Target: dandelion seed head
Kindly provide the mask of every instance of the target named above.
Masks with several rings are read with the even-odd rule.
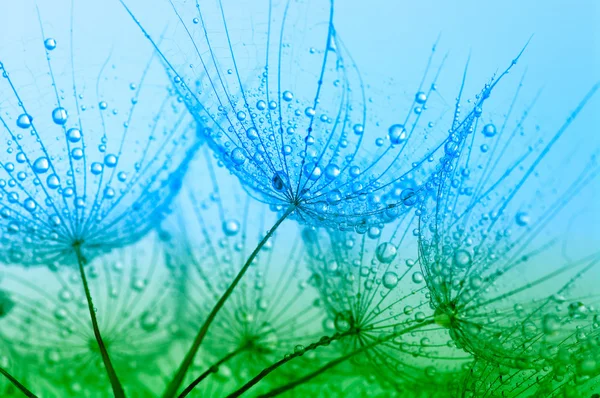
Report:
[[[172,5],[176,28],[171,34],[181,46],[176,51],[155,41],[150,33],[151,19],[141,9],[127,8],[136,22],[155,45],[189,110],[204,128],[202,134],[219,159],[258,199],[285,209],[292,205],[296,208],[294,217],[303,222],[359,231],[386,222],[409,210],[457,154],[460,144],[472,130],[478,114],[494,86],[491,82],[477,97],[476,106],[461,115],[457,113],[450,129],[437,137],[444,118],[427,110],[439,100],[436,83],[441,65],[436,72],[430,60],[421,84],[392,122],[381,125],[375,116],[378,107],[367,108],[366,86],[355,63],[335,29],[332,2],[322,2],[269,4],[209,2]],[[399,194],[397,188],[410,179],[415,183],[414,190]],[[423,134],[428,137],[423,144],[414,144],[416,137]],[[185,15],[197,15],[191,23]]]
[[[74,8],[73,25],[45,20],[43,7],[39,10],[40,27],[33,17],[31,29],[38,32],[37,45],[25,47],[22,59],[3,59],[0,68],[1,103],[0,128],[4,145],[0,158],[0,261],[11,264],[48,265],[75,263],[73,247],[79,247],[88,261],[100,253],[135,242],[151,229],[152,224],[179,189],[178,182],[199,142],[194,135],[195,123],[186,115],[185,107],[177,102],[176,94],[157,59],[149,51],[144,59],[143,49],[132,40],[113,47],[113,53],[100,51],[105,45],[97,45],[99,51],[83,57],[77,47],[109,36],[101,29],[81,29],[84,23],[93,26],[99,21],[90,21],[90,14]],[[130,57],[138,57],[137,62],[128,63]]]
[[[596,179],[598,168],[594,152],[577,155],[562,136],[575,119],[571,118],[553,134],[539,137],[530,118],[535,99],[525,105],[526,109],[520,115],[517,110],[521,99],[518,89],[501,124],[485,124],[490,115],[482,114],[483,130],[463,143],[462,156],[456,158],[450,170],[440,179],[433,195],[422,203],[419,230],[420,264],[431,295],[435,323],[447,329],[458,346],[489,362],[510,368],[535,369],[553,365],[552,359],[541,352],[557,350],[561,342],[572,338],[587,325],[598,305],[598,298],[590,282],[598,278],[598,255],[588,250],[568,251],[570,230],[575,231],[576,208],[573,204]],[[489,151],[478,151],[481,142],[493,141]],[[589,94],[572,115],[582,110]],[[587,228],[585,220],[579,219],[578,227]],[[588,212],[595,206],[587,202]]]
[[[429,294],[422,274],[416,263],[418,251],[411,232],[416,224],[416,215],[412,212],[400,217],[376,234],[357,235],[353,233],[307,229],[304,234],[308,249],[308,266],[315,273],[313,286],[320,292],[329,316],[328,325],[332,332],[348,335],[335,343],[341,352],[346,353],[378,341],[382,342],[350,361],[356,372],[375,375],[382,383],[396,387],[400,391],[410,391],[420,384],[415,381],[420,380],[423,384],[457,386],[452,380],[470,363],[471,357],[456,347],[446,328],[440,327],[438,317],[429,304]]]
[[[177,364],[197,332],[199,324],[221,296],[276,218],[276,214],[267,205],[256,201],[248,195],[208,148],[203,148],[193,162],[180,196],[175,200],[176,207],[163,223],[161,233],[167,247],[169,267],[178,287],[176,314],[180,321],[175,336],[179,344],[170,357]],[[310,274],[302,266],[303,246],[294,224],[284,224],[265,244],[217,317],[207,336],[207,344],[198,354],[189,374],[188,383],[224,356],[236,350],[241,351],[218,369],[221,375],[197,387],[198,392],[211,391],[215,388],[232,389],[273,362],[295,352],[299,352],[324,333],[323,326],[324,313],[317,293],[309,288]],[[307,353],[281,372],[282,377],[292,380],[297,370],[315,363],[318,358],[314,353]],[[172,370],[165,362],[166,379]],[[273,385],[260,382],[265,389]]]

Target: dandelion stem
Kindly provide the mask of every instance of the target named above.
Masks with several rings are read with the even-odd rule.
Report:
[[[258,396],[260,398],[267,398],[276,396],[292,389],[299,385],[308,381],[354,356],[373,348],[380,344],[381,344],[401,335],[411,332],[422,327],[430,325],[435,322],[432,320],[428,320],[418,324],[407,328],[397,333],[394,333],[384,338],[369,344],[329,362],[320,368],[296,380]],[[239,395],[233,395],[233,394],[228,397],[234,397]]]
[[[239,396],[251,388],[269,374],[290,361],[305,354],[305,353],[313,350],[319,347],[328,345],[332,342],[340,339],[344,337],[358,333],[357,329],[352,329],[343,333],[338,333],[330,337],[325,336],[315,343],[313,343],[302,349],[296,351],[292,354],[287,355],[282,359],[276,362],[264,369],[256,376],[245,384],[240,388],[226,397],[229,398],[234,398]]]
[[[164,393],[162,398],[170,398],[175,397],[180,386],[203,340],[207,333],[209,328],[216,316],[240,281],[258,253],[280,225],[296,208],[296,203],[290,205],[283,215],[282,215],[259,243],[254,250],[231,284],[217,302],[200,329],[193,343],[181,364],[177,372]]]
[[[4,369],[0,367],[0,373],[4,376],[17,388],[26,396],[30,398],[39,398],[34,394],[26,387]]]
[[[187,396],[197,385],[210,375],[217,372],[220,365],[226,362],[237,355],[249,348],[249,345],[244,345],[229,353],[212,365],[199,376],[187,387],[184,390],[177,398],[183,398]]]
[[[78,260],[78,264],[82,282],[86,296],[89,311],[92,323],[94,334],[111,384],[115,398],[125,398],[125,393],[112,364],[110,360],[109,355],[101,335],[96,317],[93,303],[88,284],[84,269],[85,260],[81,252],[80,244],[73,245]]]

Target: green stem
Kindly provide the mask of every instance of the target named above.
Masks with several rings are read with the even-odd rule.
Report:
[[[226,362],[240,353],[244,351],[250,347],[248,345],[244,345],[229,353],[225,356],[212,365],[199,376],[188,386],[184,390],[177,398],[183,398],[187,396],[197,385],[211,374],[216,373],[218,370],[219,366]]]
[[[73,246],[77,257],[82,282],[86,296],[89,311],[92,323],[94,334],[111,384],[115,398],[125,398],[125,393],[112,364],[106,347],[104,343],[99,329],[94,307],[87,280],[84,269],[85,260],[81,252],[80,246],[78,244]]]
[[[391,334],[383,339],[374,342],[368,345],[362,347],[341,357],[331,361],[315,371],[304,376],[294,381],[280,387],[274,389],[264,394],[258,396],[258,398],[268,398],[276,396],[292,389],[299,385],[304,383],[318,376],[326,371],[351,358],[363,352],[371,349],[378,345],[388,341],[403,334],[408,333],[414,330],[434,323],[433,319],[405,329],[400,332]]]
[[[0,367],[0,373],[4,376],[18,389],[26,396],[30,398],[39,398],[15,378],[4,369]]]
[[[280,225],[296,208],[296,204],[292,204],[281,217],[277,221],[260,242],[251,254],[244,265],[228,288],[218,301],[204,322],[195,338],[193,343],[181,364],[177,372],[164,393],[162,398],[171,398],[175,397],[180,386],[201,344],[207,333],[209,328],[216,316],[248,269],[254,259],[258,253]]]
[[[227,396],[227,398],[234,398],[239,396],[251,388],[269,374],[290,361],[305,354],[305,353],[313,350],[319,347],[328,345],[332,342],[347,336],[352,335],[357,333],[357,331],[353,329],[346,332],[336,334],[331,337],[325,336],[315,343],[313,343],[304,348],[286,356],[282,359],[276,362],[264,369],[256,376],[234,392]]]

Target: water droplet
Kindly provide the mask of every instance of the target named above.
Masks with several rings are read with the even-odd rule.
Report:
[[[273,177],[272,179],[272,183],[273,187],[276,191],[281,191],[285,188],[285,184],[283,178],[278,174],[280,173],[276,173]]]
[[[75,143],[80,141],[82,137],[82,135],[81,131],[77,128],[72,128],[67,131],[67,138],[71,143]]]
[[[267,103],[263,100],[258,100],[256,104],[256,108],[261,111],[264,111],[267,107]]]
[[[488,124],[484,126],[482,132],[486,137],[492,137],[496,135],[497,131],[496,126],[493,124]]]
[[[68,115],[67,111],[63,108],[62,107],[58,107],[53,110],[52,114],[52,118],[55,124],[60,125],[64,125],[67,121]]]
[[[316,112],[314,108],[310,107],[306,107],[305,111],[305,115],[312,118],[313,117],[315,116]]]
[[[282,95],[283,100],[288,102],[292,101],[293,97],[293,93],[289,91],[284,91]]]
[[[98,103],[100,109],[103,110],[107,109],[108,105],[106,101],[100,101],[99,104]]]
[[[407,134],[405,129],[403,125],[397,124],[393,124],[395,125],[390,126],[388,130],[388,132],[391,143],[395,145],[403,143],[407,138]]]
[[[349,169],[349,173],[351,177],[355,178],[359,176],[361,172],[360,168],[357,166],[351,166]]]
[[[527,226],[530,222],[531,221],[528,213],[526,212],[518,212],[516,216],[516,221],[517,225],[523,227]]]
[[[384,242],[379,245],[376,249],[376,258],[382,263],[391,263],[397,255],[397,249],[395,245],[390,242]]]
[[[92,162],[90,169],[92,174],[97,175],[98,175],[101,173],[102,173],[104,167],[103,164],[102,164],[98,162],[94,162],[93,164]]]
[[[246,119],[246,113],[244,111],[241,111],[237,112],[237,119],[240,121],[242,121]]]
[[[554,314],[545,314],[542,320],[542,328],[545,334],[550,335],[554,334],[556,332],[560,329],[561,323],[560,318]]]
[[[453,157],[459,154],[459,146],[456,142],[452,141],[447,141],[444,147],[444,149],[446,154]]]
[[[112,154],[107,154],[104,159],[104,164],[107,166],[105,167],[114,168],[116,165],[118,160],[117,156],[116,156]]]
[[[419,284],[423,282],[424,281],[424,277],[422,273],[417,271],[418,272],[413,273],[412,277],[412,281],[417,284]]]
[[[21,114],[17,119],[16,123],[19,128],[26,129],[30,127],[31,127],[33,119],[30,115],[26,114]]]
[[[232,150],[231,157],[232,162],[236,165],[242,165],[246,161],[246,157],[243,150],[239,147]]]
[[[83,158],[84,154],[82,149],[80,148],[74,148],[71,152],[71,157],[75,160],[79,160]]]
[[[57,44],[56,40],[51,38],[47,38],[44,42],[44,45],[47,50],[50,51],[54,50],[56,48]]]
[[[413,189],[409,188],[405,188],[401,193],[400,198],[403,204],[407,206],[412,206],[416,204],[418,200],[418,197]]]
[[[147,332],[151,332],[155,330],[157,327],[159,322],[159,318],[155,315],[149,312],[145,312],[142,316],[140,321],[140,325],[143,330]]]
[[[418,104],[423,104],[425,103],[427,99],[427,95],[423,92],[418,92],[415,97],[415,102],[420,103]]]
[[[462,249],[460,249],[455,251],[454,256],[454,265],[459,268],[465,268],[467,267],[471,264],[472,260],[471,254],[466,250]]]
[[[240,225],[238,221],[234,220],[228,220],[224,222],[223,223],[222,228],[225,235],[230,236],[234,236],[238,233],[240,229]]]
[[[24,206],[27,211],[32,212],[36,209],[37,205],[35,201],[33,199],[29,198],[27,198],[24,202]]]
[[[48,171],[50,166],[48,159],[45,157],[41,157],[37,159],[33,163],[32,167],[33,171],[37,174],[42,174]]]
[[[321,168],[314,163],[309,163],[305,165],[305,170],[304,170],[306,174],[310,180],[317,180],[321,176],[322,172]]]
[[[255,140],[259,138],[258,132],[256,128],[252,127],[250,128],[248,128],[246,134],[248,139],[253,140]]]
[[[325,175],[327,179],[332,180],[338,177],[340,173],[340,170],[338,166],[334,164],[329,164],[325,169]]]
[[[351,315],[346,313],[341,313],[341,312],[336,314],[336,317],[334,322],[335,326],[336,329],[340,332],[345,332],[349,330],[351,326],[351,321],[350,323],[349,318],[351,318]]]
[[[335,189],[327,193],[327,202],[332,205],[337,205],[343,199],[340,191],[336,189]]]
[[[397,274],[393,272],[387,272],[383,275],[382,282],[383,286],[388,289],[391,289],[397,286],[399,279]]]
[[[60,182],[58,177],[54,174],[52,174],[47,177],[46,182],[49,188],[51,189],[55,189],[59,187],[60,186]]]

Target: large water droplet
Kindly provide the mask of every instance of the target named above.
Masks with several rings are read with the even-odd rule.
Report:
[[[80,141],[82,137],[82,133],[81,132],[78,128],[72,128],[67,131],[67,138],[70,142],[75,143]]]
[[[317,180],[321,176],[322,172],[321,168],[317,165],[314,163],[307,163],[304,170],[306,174],[310,180]]]
[[[530,222],[531,221],[528,213],[526,212],[518,212],[516,216],[516,221],[517,225],[522,227],[527,226]]]
[[[412,281],[417,284],[419,284],[423,282],[424,281],[424,277],[422,273],[417,271],[418,272],[413,273],[412,277]]]
[[[35,160],[32,166],[33,171],[37,174],[42,174],[48,171],[50,166],[49,163],[48,159],[45,157],[39,157],[39,158]]]
[[[391,143],[395,145],[403,143],[407,138],[407,134],[405,129],[403,125],[397,124],[393,124],[395,125],[390,126],[388,130],[388,132]]]
[[[56,39],[48,38],[44,41],[44,45],[46,49],[46,50],[51,51],[55,49],[57,45]]]
[[[52,174],[47,177],[46,182],[49,188],[51,189],[55,189],[59,187],[60,186],[60,182],[58,177],[54,174]]]
[[[106,167],[113,168],[115,167],[118,161],[118,157],[112,154],[107,154],[104,159],[104,165],[105,163]]]
[[[246,161],[246,157],[243,150],[239,147],[232,150],[231,157],[232,162],[236,165],[242,165]]]
[[[98,162],[95,162],[91,164],[90,170],[92,174],[97,175],[101,174],[103,170],[104,167],[103,164],[102,164]]]
[[[33,119],[30,115],[24,113],[19,116],[16,123],[19,128],[26,129],[30,127],[32,123]]]
[[[382,263],[391,263],[395,258],[397,253],[397,249],[395,245],[389,242],[384,242],[379,245],[376,249],[376,258]]]
[[[259,138],[258,132],[256,128],[252,127],[247,129],[246,134],[247,138],[251,140],[255,140]]]
[[[228,220],[224,222],[223,223],[222,228],[225,235],[230,236],[234,236],[238,233],[240,229],[240,225],[238,221],[234,220]]]
[[[472,259],[471,254],[466,250],[460,249],[455,251],[454,256],[454,265],[459,268],[464,268],[468,267],[471,263]]]
[[[398,275],[396,273],[389,271],[391,272],[387,272],[383,275],[382,282],[383,286],[388,289],[391,289],[397,286],[399,279],[398,280]]]
[[[334,179],[338,177],[340,173],[340,170],[338,166],[334,164],[329,164],[325,169],[325,174],[326,178],[330,180]]]
[[[497,131],[496,126],[492,124],[488,124],[484,126],[482,132],[486,137],[492,137],[496,135]]]
[[[422,92],[418,92],[415,97],[415,102],[420,103],[418,104],[423,104],[426,102],[427,98],[427,97],[426,93]]]
[[[343,199],[340,191],[336,189],[335,189],[327,193],[327,202],[332,205],[337,205]]]
[[[52,118],[54,122],[58,125],[64,125],[67,121],[68,117],[68,113],[65,109],[61,107],[58,107],[53,110],[52,114]]]

